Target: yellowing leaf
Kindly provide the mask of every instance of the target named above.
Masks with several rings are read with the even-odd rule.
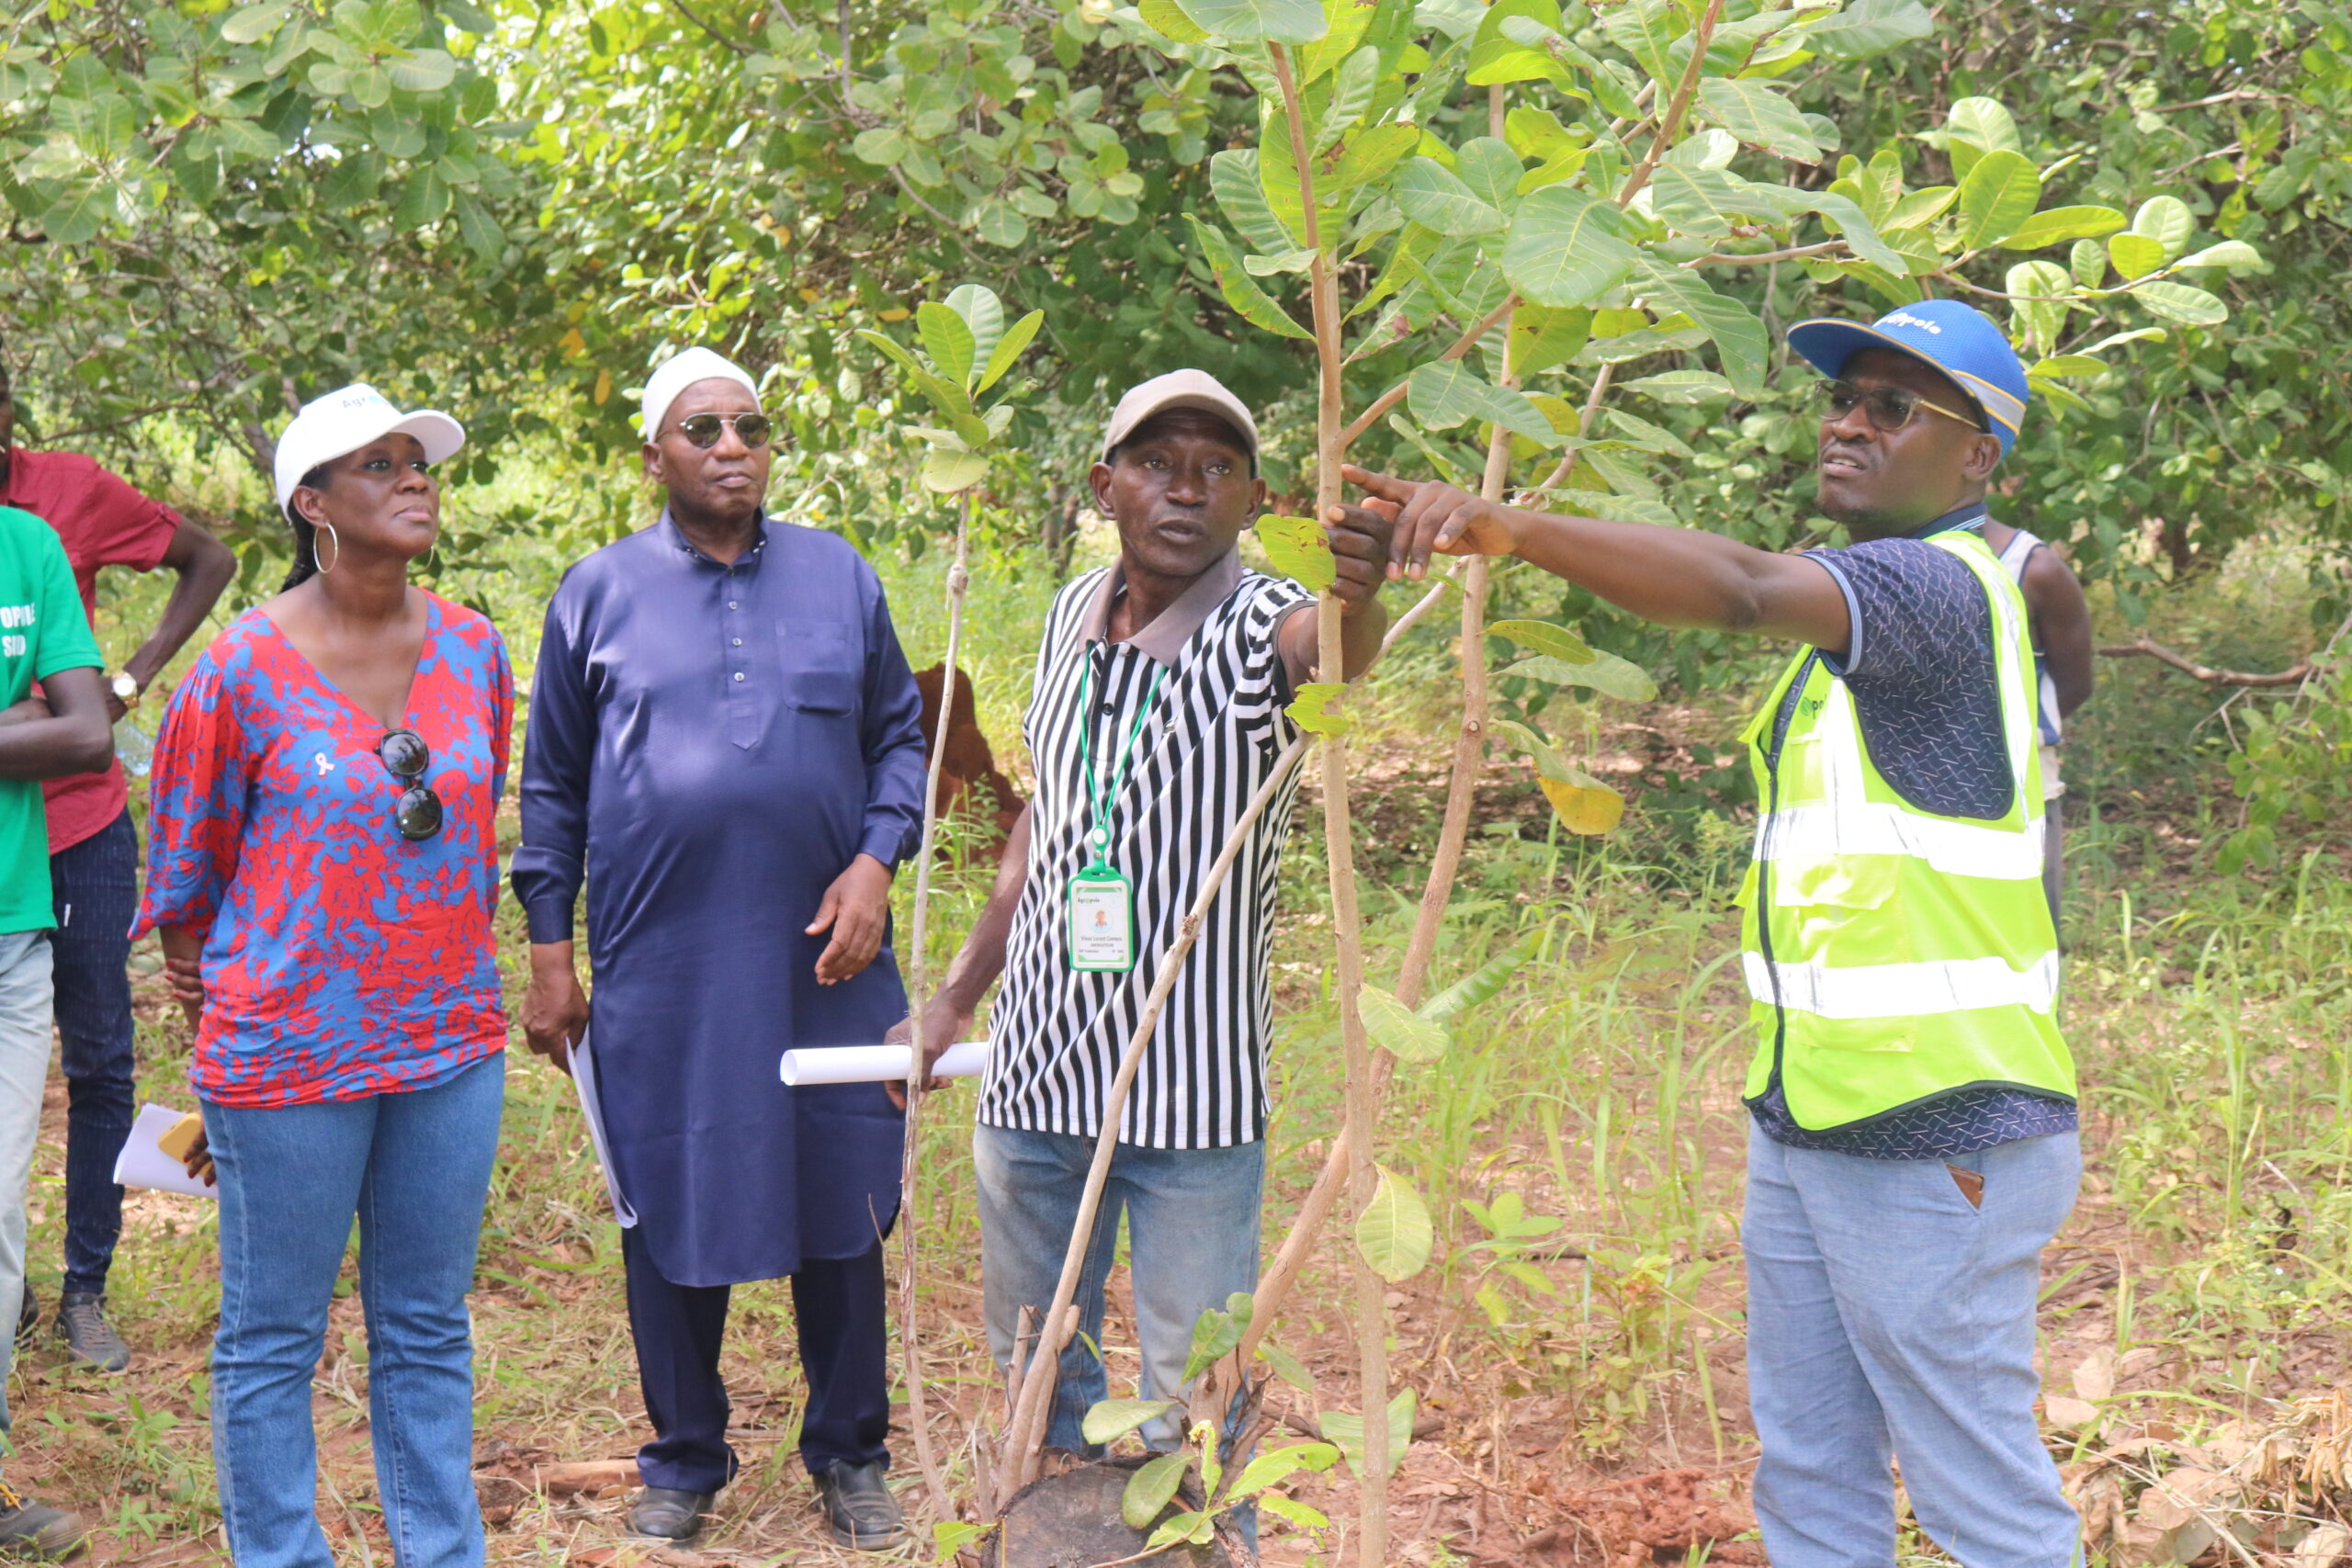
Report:
[[[1375,1274],[1393,1283],[1410,1279],[1428,1264],[1433,1244],[1433,1222],[1429,1207],[1410,1184],[1384,1167],[1376,1166],[1377,1186],[1356,1223],[1355,1237],[1359,1252]]]
[[[1624,797],[1612,788],[1589,777],[1581,784],[1539,776],[1538,784],[1564,825],[1571,832],[1585,836],[1606,836],[1618,826],[1624,811]]]
[[[1502,637],[1539,653],[1574,664],[1591,663],[1597,656],[1579,635],[1568,628],[1544,622],[1521,619],[1510,619],[1494,623],[1487,627],[1488,634]]]
[[[609,369],[600,369],[593,393],[593,402],[600,407],[608,401],[612,391],[612,378]]]
[[[1273,514],[1260,518],[1255,526],[1260,541],[1275,570],[1314,592],[1321,592],[1336,581],[1336,562],[1322,527],[1309,518]]]

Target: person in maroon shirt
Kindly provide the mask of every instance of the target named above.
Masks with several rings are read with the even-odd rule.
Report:
[[[121,1224],[122,1190],[112,1181],[112,1167],[134,1120],[134,1065],[128,934],[136,911],[138,852],[119,761],[104,772],[50,781],[44,785],[56,927],[52,934],[56,1021],[69,1091],[64,1275],[55,1327],[74,1360],[114,1372],[128,1366],[130,1349],[103,1314],[106,1280]],[[96,578],[101,567],[171,568],[178,578],[156,627],[108,682],[108,716],[119,721],[205,620],[237,570],[234,555],[216,538],[79,453],[26,451],[13,446],[16,406],[4,356],[0,356],[0,503],[31,513],[51,525],[62,542],[86,614],[96,626]],[[20,1336],[39,1316],[28,1285],[17,1330]]]

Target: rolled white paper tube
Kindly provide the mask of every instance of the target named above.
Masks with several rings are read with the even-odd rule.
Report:
[[[855,1083],[904,1081],[909,1076],[912,1050],[907,1045],[878,1044],[790,1050],[783,1054],[779,1072],[784,1084],[794,1087]],[[954,1043],[939,1057],[933,1076],[949,1078],[977,1077],[984,1071],[989,1053],[989,1042],[983,1040]]]

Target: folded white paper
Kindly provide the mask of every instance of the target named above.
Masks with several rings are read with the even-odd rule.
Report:
[[[150,1102],[141,1108],[114,1167],[113,1180],[117,1185],[139,1187],[209,1199],[218,1199],[218,1189],[188,1174],[183,1163],[161,1149],[159,1140],[177,1124],[187,1113]]]
[[[570,1053],[571,1076],[591,1135],[593,1148],[602,1169],[615,1216],[621,1228],[633,1228],[639,1217],[622,1195],[609,1149],[602,1113],[589,1032],[584,1028],[581,1039]]]
[[[876,1044],[790,1050],[783,1054],[780,1069],[783,1083],[792,1087],[876,1082],[903,1082],[909,1076],[912,1057],[910,1045]],[[977,1077],[986,1069],[990,1043],[984,1040],[954,1043],[939,1057],[933,1076],[949,1078]]]

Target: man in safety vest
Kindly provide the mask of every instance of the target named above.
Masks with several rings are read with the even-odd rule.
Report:
[[[1747,731],[1761,814],[1746,893],[1743,961],[1758,1041],[1745,1090],[1752,1119],[1746,1216],[1750,1393],[1762,1449],[1754,1498],[1775,1568],[1886,1568],[1895,1551],[1892,1455],[1926,1533],[1968,1568],[2066,1568],[2079,1530],[2033,1418],[2038,1256],[2072,1208],[2080,1171],[2073,1064],[2052,1018],[2059,958],[2041,881],[2044,822],[2034,669],[2023,600],[1981,536],[1988,479],[2015,440],[2030,392],[2022,365],[1996,327],[1965,303],[1935,299],[1897,309],[1872,324],[1812,320],[1791,329],[1790,344],[1822,373],[1818,505],[1854,542],[1792,556],[1759,551],[1703,532],[1542,513],[1351,468],[1348,479],[1398,507],[1391,570],[1421,576],[1430,553],[1516,555],[1649,621],[1783,637],[1804,645]]]

